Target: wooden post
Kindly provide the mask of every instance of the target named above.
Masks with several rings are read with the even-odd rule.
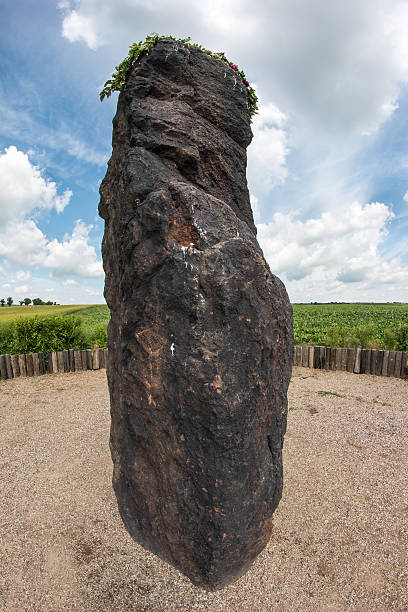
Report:
[[[313,368],[314,356],[314,348],[313,346],[309,346],[308,349],[308,356],[307,367],[312,368]]]
[[[361,348],[357,348],[356,351],[354,364],[353,371],[355,373],[360,373],[361,363]]]
[[[59,368],[58,367],[58,358],[57,353],[54,352],[49,354],[48,359],[48,371],[53,373],[57,373]]]
[[[65,350],[63,352],[62,350],[63,367],[63,371],[65,372],[69,372],[70,370],[70,369],[69,351]]]
[[[69,371],[73,372],[75,371],[75,367],[74,350],[72,349],[68,349],[68,353],[69,365]]]
[[[390,350],[389,353],[388,367],[387,372],[387,376],[393,376],[395,365],[396,351]]]
[[[383,356],[383,361],[381,373],[382,376],[387,376],[388,372],[388,368],[389,356],[390,351],[389,350],[385,350]]]
[[[330,356],[330,368],[331,370],[335,370],[336,368],[336,361],[337,351],[336,347],[331,347]]]
[[[99,348],[99,363],[100,369],[105,368],[105,355],[104,350],[103,348]]]
[[[31,353],[27,354],[26,355],[26,362],[27,376],[34,376],[34,371],[33,354]]]
[[[408,351],[403,351],[402,354],[401,374],[401,378],[406,379],[408,378]]]
[[[27,376],[26,359],[26,355],[24,354],[19,354],[18,357],[18,363],[20,372],[20,376],[25,377]]]
[[[394,372],[392,375],[399,378],[401,377],[402,356],[402,352],[401,351],[397,351],[396,353],[395,362],[395,367]]]
[[[360,373],[365,374],[369,372],[369,350],[367,349],[361,349],[360,366]]]
[[[86,370],[87,368],[87,351],[85,350],[81,350],[81,368],[82,370]]]
[[[7,369],[5,359],[5,355],[0,355],[0,378],[4,380],[7,379]]]
[[[313,368],[316,369],[320,369],[321,367],[321,355],[320,351],[321,347],[320,346],[317,346],[313,347]]]
[[[41,351],[39,354],[38,352],[39,368],[39,372],[41,376],[47,372],[44,355]]]
[[[64,372],[64,366],[63,351],[59,351],[56,353],[57,361],[57,371],[60,372]]]
[[[92,351],[91,349],[87,349],[86,352],[87,365],[87,369],[91,370],[93,369],[92,356]]]
[[[341,348],[337,347],[336,347],[335,352],[335,365],[334,369],[337,370],[341,370]]]
[[[12,355],[11,358],[11,362],[13,373],[13,377],[19,377],[20,375],[20,371],[18,359],[18,355]]]
[[[376,366],[377,350],[372,349],[370,352],[370,373],[374,375],[376,374]]]
[[[82,369],[82,365],[81,354],[80,350],[74,350],[74,370],[77,371],[81,370]]]
[[[347,352],[347,364],[346,368],[347,372],[354,372],[354,364],[356,357],[356,350],[348,347]]]
[[[92,353],[93,359],[93,369],[96,370],[100,368],[99,363],[99,349],[98,345],[94,345]]]
[[[107,368],[108,362],[108,348],[105,348],[103,349],[104,353],[104,367]]]
[[[7,374],[7,378],[9,379],[13,378],[13,373],[10,355],[6,353],[5,358],[6,370]]]
[[[341,348],[341,369],[342,371],[346,371],[347,369],[347,348]]]
[[[382,370],[384,357],[384,350],[378,350],[376,351],[376,355],[375,374],[379,376],[383,375],[382,374]]]
[[[40,374],[39,356],[38,355],[37,353],[33,353],[32,355],[33,369],[33,375],[35,376],[39,376]]]

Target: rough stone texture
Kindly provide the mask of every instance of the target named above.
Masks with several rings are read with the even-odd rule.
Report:
[[[112,414],[111,449],[114,465],[113,483],[122,519],[134,539],[182,571],[195,584],[211,590],[221,588],[243,574],[268,541],[272,528],[272,514],[280,499],[282,488],[281,450],[286,423],[287,395],[293,352],[291,307],[283,284],[271,274],[257,242],[246,182],[246,149],[252,138],[244,88],[231,68],[199,51],[171,41],[162,41],[136,63],[119,98],[113,133],[113,152],[101,190],[100,214],[106,221],[103,250],[106,279],[105,294],[112,316],[108,332],[109,351],[108,372]]]

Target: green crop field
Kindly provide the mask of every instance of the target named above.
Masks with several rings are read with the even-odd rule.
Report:
[[[395,303],[379,304],[356,303],[352,304],[293,304],[295,344],[326,345],[335,347],[360,346],[364,348],[377,348],[395,350],[408,350],[408,304]],[[106,305],[22,306],[0,307],[0,352],[11,352],[12,334],[17,335],[9,328],[17,321],[27,317],[45,317],[58,315],[78,320],[82,331],[81,346],[91,347],[95,344],[106,347],[106,328],[110,317],[109,309]],[[29,332],[25,331],[25,338],[29,334],[46,333],[35,331]],[[18,346],[14,344],[14,351]]]
[[[75,306],[73,310],[69,311],[65,314],[77,316],[81,318],[86,326],[90,326],[108,324],[110,317],[110,313],[109,309],[107,305],[92,305],[88,306]]]
[[[355,303],[351,304],[293,304],[295,344],[326,345],[338,347],[353,346],[361,346],[365,348],[378,348],[402,350],[408,350],[408,304],[398,303],[375,304],[365,303]]]

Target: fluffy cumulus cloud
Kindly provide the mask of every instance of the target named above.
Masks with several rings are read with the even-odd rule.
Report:
[[[68,12],[63,21],[62,28],[62,34],[71,42],[84,41],[89,48],[95,50],[100,44],[98,38],[94,30],[93,23],[91,18],[79,13],[75,10],[73,10]],[[63,9],[67,9],[67,4],[62,2],[59,6]]]
[[[287,280],[291,299],[387,299],[386,291],[401,288],[400,295],[391,299],[402,299],[403,287],[408,285],[408,267],[397,258],[385,257],[382,250],[392,216],[391,207],[376,201],[366,167],[356,167],[355,163],[366,146],[397,111],[401,89],[408,83],[408,4],[403,0],[360,0],[351,2],[319,0],[269,0],[210,0],[205,3],[195,0],[181,0],[175,4],[160,0],[107,0],[102,4],[96,0],[62,1],[62,35],[69,41],[84,44],[91,50],[103,44],[123,55],[124,45],[140,39],[153,30],[178,36],[192,35],[193,40],[217,51],[221,50],[244,69],[250,82],[256,81],[261,99],[260,111],[252,123],[254,138],[248,152],[248,181],[261,244],[272,270]],[[374,294],[375,286],[384,288],[385,295]],[[48,252],[48,262],[58,255],[57,246],[54,253]],[[408,202],[408,191],[402,201]]]
[[[285,129],[286,117],[272,102],[261,106],[259,114],[255,116],[252,128],[254,137],[248,152],[248,180],[251,188],[257,195],[267,193],[277,185],[284,182],[288,174],[286,163],[286,157],[288,153],[287,135]]]
[[[89,236],[92,226],[85,225],[81,220],[77,221],[71,235],[66,235],[61,242],[56,239],[48,240],[44,234],[37,226],[33,220],[25,220],[21,222],[12,222],[6,225],[4,229],[0,234],[0,254],[10,267],[23,265],[49,269],[54,276],[74,275],[91,278],[103,275],[102,265],[96,254],[95,247],[89,242]],[[29,279],[30,272],[16,274],[20,276],[21,280]]]
[[[102,43],[119,44],[125,39],[131,42],[154,30],[183,36],[191,34],[194,39],[208,46],[218,47],[221,41],[225,50],[236,60],[243,61],[249,78],[263,79],[263,95],[313,128],[338,132],[371,133],[396,110],[400,84],[408,79],[408,48],[406,26],[408,19],[408,5],[402,0],[356,0],[352,2],[313,0],[307,2],[272,0],[266,3],[262,0],[245,0],[202,3],[198,0],[180,1],[176,5],[163,0],[105,0],[103,6],[95,0],[81,0],[73,5],[63,2],[62,34],[70,41],[81,41],[93,50]]]
[[[44,177],[40,169],[31,163],[27,153],[20,151],[13,145],[0,154],[0,227],[5,225],[9,221],[16,218],[20,219],[36,210],[45,209],[55,209],[58,213],[62,212],[69,202],[72,195],[71,190],[66,190],[62,195],[58,195],[56,183]]]
[[[76,221],[72,234],[64,236],[63,240],[49,239],[38,226],[38,221],[30,217],[43,211],[54,209],[60,214],[69,202],[72,194],[68,189],[59,195],[56,183],[44,177],[42,170],[31,163],[28,155],[11,145],[0,157],[0,256],[3,266],[7,266],[8,276],[12,275],[14,284],[18,293],[24,293],[28,288],[27,281],[31,280],[31,272],[26,268],[47,269],[54,277],[62,277],[66,275],[74,275],[87,278],[95,278],[103,275],[102,263],[89,239],[92,225],[87,225],[80,220]]]
[[[55,239],[51,241],[47,245],[47,253],[42,262],[42,266],[53,269],[53,274],[59,276],[72,274],[85,277],[97,277],[103,275],[102,265],[96,254],[95,248],[89,242],[89,233],[93,226],[86,226],[81,220],[77,220],[71,236],[65,236],[62,243]]]
[[[408,281],[408,267],[396,258],[388,261],[381,256],[380,246],[387,233],[387,225],[394,215],[385,204],[379,202],[364,204],[354,202],[344,208],[341,215],[334,212],[324,212],[318,217],[300,221],[298,212],[288,214],[276,213],[271,223],[258,225],[258,238],[272,271],[286,280],[292,300],[303,299],[315,300],[319,294],[329,296],[334,300],[345,299],[344,295],[352,295],[357,288],[363,296],[365,291],[377,290],[380,285],[389,286]]]

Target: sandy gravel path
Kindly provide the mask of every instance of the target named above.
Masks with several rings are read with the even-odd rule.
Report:
[[[408,383],[404,380],[295,368],[290,388],[289,428],[285,441],[285,491],[275,517],[273,538],[245,577],[222,591],[211,594],[193,587],[187,579],[133,542],[122,527],[111,487],[111,463],[108,446],[109,405],[105,371],[50,375],[29,379],[0,381],[1,455],[0,542],[0,610],[75,611],[125,610],[163,612],[198,610],[221,611],[408,611],[407,576],[408,516]]]

